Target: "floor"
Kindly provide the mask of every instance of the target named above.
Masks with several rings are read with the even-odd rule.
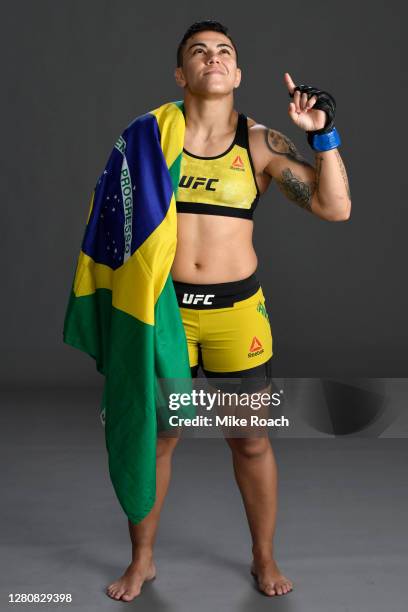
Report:
[[[157,579],[143,588],[142,595],[131,603],[111,601],[104,593],[105,586],[119,576],[130,560],[127,525],[109,480],[103,429],[98,417],[100,391],[93,389],[13,389],[0,395],[3,415],[1,438],[2,489],[0,554],[1,570],[0,609],[71,610],[86,611],[128,609],[163,612],[275,610],[310,612],[406,612],[408,599],[405,583],[408,565],[407,519],[408,513],[407,475],[408,439],[354,438],[272,439],[280,475],[278,527],[275,542],[276,556],[283,572],[294,581],[295,590],[286,596],[269,598],[259,593],[249,572],[250,539],[241,499],[234,481],[229,449],[222,439],[183,439],[175,452],[172,482],[162,515],[156,550]],[[10,604],[9,593],[72,593],[72,604]]]

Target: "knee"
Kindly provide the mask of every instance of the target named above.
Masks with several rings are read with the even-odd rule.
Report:
[[[156,454],[156,459],[167,458],[171,458],[171,457],[179,439],[178,437],[157,437]]]
[[[262,458],[270,449],[270,445],[269,438],[265,437],[260,438],[232,438],[227,441],[232,451],[233,455],[250,459]]]

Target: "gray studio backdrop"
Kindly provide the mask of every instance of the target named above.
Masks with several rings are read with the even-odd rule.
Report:
[[[255,245],[259,259],[258,271],[265,293],[274,336],[275,376],[327,376],[406,377],[407,324],[406,237],[408,225],[405,114],[407,75],[402,56],[406,55],[404,3],[400,2],[254,2],[239,9],[236,2],[208,2],[200,6],[188,2],[158,3],[98,1],[14,2],[3,9],[1,22],[2,68],[2,243],[3,252],[2,351],[1,383],[8,384],[94,385],[101,379],[89,357],[61,343],[63,319],[86,220],[91,192],[118,135],[134,117],[182,95],[173,79],[176,46],[185,29],[194,21],[211,17],[227,24],[238,46],[243,79],[236,96],[236,109],[288,135],[311,162],[314,158],[303,133],[293,125],[287,113],[288,97],[282,74],[287,70],[296,82],[316,85],[333,93],[338,105],[336,124],[343,142],[340,150],[349,174],[353,207],[351,219],[345,223],[329,223],[310,215],[287,201],[273,184],[261,199],[255,215]]]

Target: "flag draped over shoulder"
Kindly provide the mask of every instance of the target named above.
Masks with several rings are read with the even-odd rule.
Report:
[[[119,502],[130,520],[137,524],[150,512],[156,496],[156,399],[158,378],[191,378],[186,338],[170,272],[176,249],[177,237],[177,220],[175,198],[178,186],[185,128],[183,101],[169,102],[133,120],[119,137],[92,194],[86,227],[65,317],[63,335],[64,342],[87,353],[96,360],[96,368],[105,378],[101,410],[109,462],[109,473]]]

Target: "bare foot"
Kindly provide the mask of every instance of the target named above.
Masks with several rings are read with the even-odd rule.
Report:
[[[117,600],[130,601],[140,594],[142,586],[145,581],[153,580],[156,576],[156,569],[151,556],[131,562],[123,575],[119,579],[108,586],[105,593],[110,597]]]
[[[288,593],[293,589],[293,585],[291,581],[283,575],[281,573],[276,563],[273,559],[266,561],[260,561],[258,562],[254,560],[251,567],[251,572],[257,582],[259,589],[268,596],[281,595]]]

